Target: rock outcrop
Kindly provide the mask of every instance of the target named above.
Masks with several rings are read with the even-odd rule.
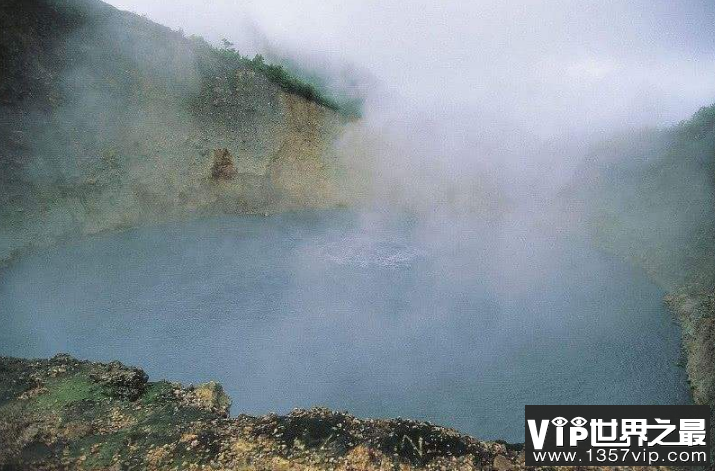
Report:
[[[236,176],[237,172],[233,157],[227,149],[223,148],[224,149],[215,149],[213,152],[213,164],[211,170],[211,177],[215,180],[231,180]]]
[[[196,387],[190,387],[188,393],[185,397],[185,402],[190,405],[215,413],[223,417],[228,417],[231,405],[231,399],[224,391],[220,383],[211,381]]]

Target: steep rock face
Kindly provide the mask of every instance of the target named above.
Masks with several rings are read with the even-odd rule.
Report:
[[[336,203],[332,143],[342,130],[344,119],[331,109],[287,91],[266,75],[203,42],[95,0],[10,0],[0,6],[0,62],[5,73],[0,76],[0,260],[26,246],[147,223],[221,213],[269,212],[311,206],[328,206]],[[231,178],[212,178],[213,149],[226,149],[232,157]]]
[[[328,202],[335,200],[336,190],[335,166],[320,157],[330,150],[325,146],[329,141],[323,136],[333,134],[335,126],[324,108],[316,104],[291,95],[282,95],[282,103],[285,108],[287,125],[281,136],[282,145],[272,157],[268,168],[272,184],[286,195],[291,202],[299,202],[313,206],[321,206]]]

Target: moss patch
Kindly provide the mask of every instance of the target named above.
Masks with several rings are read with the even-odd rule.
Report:
[[[83,401],[98,401],[102,399],[102,391],[100,387],[90,382],[86,376],[82,375],[76,375],[69,378],[56,381],[45,386],[48,390],[46,393],[38,395],[35,399],[35,406],[39,409],[47,410],[64,408],[73,403]]]

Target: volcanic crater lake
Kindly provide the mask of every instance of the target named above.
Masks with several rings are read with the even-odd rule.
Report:
[[[487,224],[465,217],[420,218],[377,213],[326,211],[267,216],[225,217],[140,229],[96,237],[27,254],[0,272],[0,356],[45,357],[61,352],[96,361],[117,360],[144,368],[153,380],[165,379],[186,383],[219,380],[233,399],[232,413],[264,414],[320,405],[368,417],[406,417],[427,420],[487,439],[524,440],[524,404],[678,404],[690,401],[680,357],[680,331],[661,302],[663,292],[640,271],[591,247],[585,240],[550,226],[524,222],[517,217]]]

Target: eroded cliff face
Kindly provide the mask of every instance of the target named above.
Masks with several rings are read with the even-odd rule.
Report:
[[[272,155],[268,168],[271,184],[286,196],[288,205],[305,205],[319,207],[336,202],[338,197],[336,172],[337,164],[322,157],[330,154],[330,144],[336,136],[337,123],[334,116],[321,106],[293,95],[283,94],[281,98],[282,104],[286,111],[286,126],[280,133],[281,146],[276,153]]]
[[[7,73],[0,80],[0,260],[30,245],[42,245],[95,233],[153,223],[216,214],[262,213],[307,207],[324,207],[338,204],[334,178],[336,164],[331,148],[345,121],[332,109],[287,91],[264,74],[226,56],[205,43],[94,0],[33,0],[24,2],[13,0],[0,7],[0,58]],[[234,167],[229,178],[215,178],[212,174],[215,149],[226,150]]]

